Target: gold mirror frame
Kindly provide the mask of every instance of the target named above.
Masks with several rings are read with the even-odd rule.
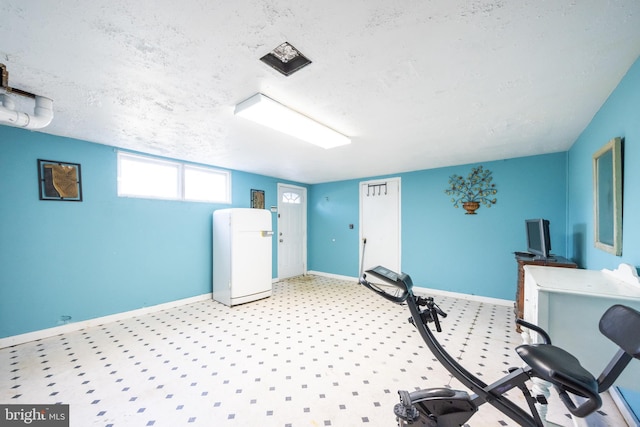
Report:
[[[621,138],[617,137],[612,139],[593,155],[594,216],[594,243],[595,247],[619,257],[622,253],[622,143]]]

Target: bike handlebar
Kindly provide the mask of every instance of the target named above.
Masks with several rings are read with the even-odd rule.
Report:
[[[404,302],[409,296],[409,292],[405,289],[401,295],[393,295],[390,293],[366,280],[366,274],[363,274],[359,279],[359,283],[364,286],[371,290],[377,294],[390,301],[399,304]]]
[[[418,308],[419,317],[413,317],[408,320],[416,326],[416,322],[420,321],[426,326],[427,323],[433,322],[438,333],[442,331],[439,319],[439,316],[444,318],[448,315],[441,310],[431,297],[415,297],[412,291],[413,284],[409,276],[395,273],[383,267],[379,266],[375,268],[367,271],[377,277],[394,286],[403,293],[399,295],[395,295],[368,281],[364,273],[359,279],[359,283],[386,299],[397,304],[401,304],[409,299],[409,303],[418,307],[423,306],[427,308],[421,311]]]

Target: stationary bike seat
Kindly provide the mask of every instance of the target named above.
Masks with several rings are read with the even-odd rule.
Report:
[[[547,381],[564,390],[585,398],[592,400],[592,404],[596,405],[596,409],[600,407],[602,403],[598,390],[598,385],[597,381],[592,374],[582,367],[578,359],[566,351],[550,344],[535,344],[531,345],[522,345],[516,348],[516,351],[526,364],[530,366],[535,375]]]

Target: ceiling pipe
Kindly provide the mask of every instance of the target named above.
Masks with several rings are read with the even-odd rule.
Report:
[[[31,129],[39,129],[48,126],[51,122],[53,118],[53,100],[43,96],[36,95],[17,89],[8,86],[8,73],[4,64],[0,64],[1,78],[0,80],[2,88],[7,93],[0,95],[0,124]],[[8,94],[13,93],[19,95],[35,99],[35,105],[33,114],[23,112],[15,111],[15,104]]]
[[[15,111],[13,102],[8,95],[0,95],[2,99],[2,104],[0,107],[0,124],[24,128],[29,130],[43,128],[49,125],[53,118],[53,101],[46,97],[35,95],[35,106],[33,114],[23,112]]]

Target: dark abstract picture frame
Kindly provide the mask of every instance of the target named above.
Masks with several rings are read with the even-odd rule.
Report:
[[[266,208],[265,207],[265,194],[264,190],[261,190],[251,189],[251,208],[262,209]]]
[[[77,163],[73,163],[57,161],[38,159],[38,172],[39,194],[40,200],[73,201],[82,201],[81,170],[81,165]]]

